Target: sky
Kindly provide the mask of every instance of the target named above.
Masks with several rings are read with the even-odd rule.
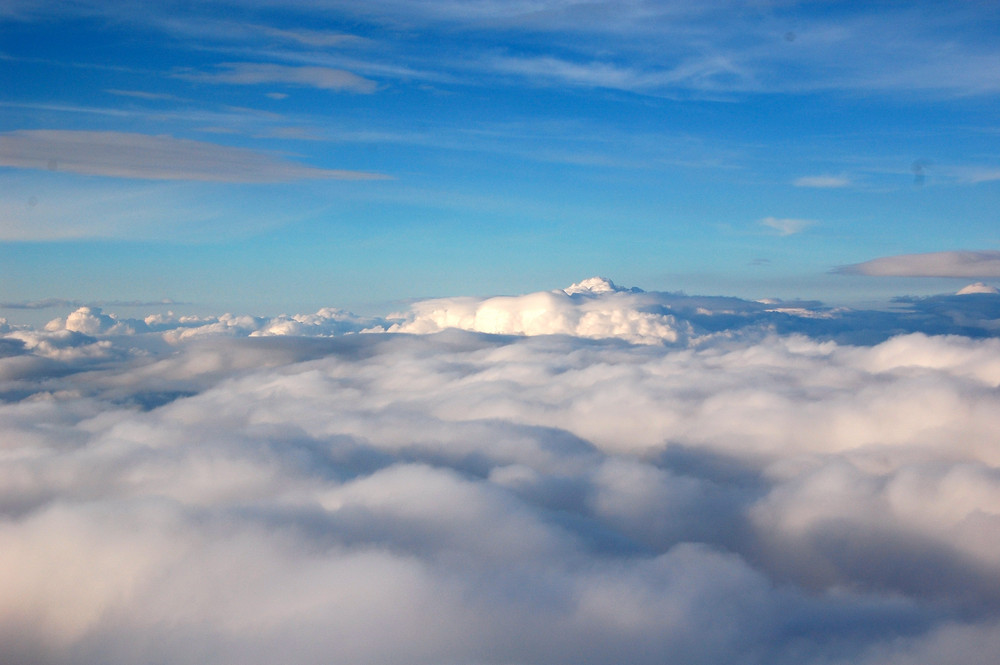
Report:
[[[648,289],[751,298],[817,298],[838,304],[956,291],[971,279],[999,279],[1000,127],[996,121],[1000,88],[1000,11],[993,3],[667,2],[479,1],[172,2],[5,0],[0,15],[0,303],[173,301],[200,313],[231,311],[270,316],[334,306],[383,315],[411,297],[532,293],[600,274]],[[873,274],[851,266],[902,255],[903,269]],[[933,258],[938,252],[985,252],[985,262],[971,270],[959,253]],[[26,310],[4,309],[0,314],[16,321]]]
[[[0,0],[0,662],[16,665],[354,665],[663,665],[976,665],[1000,661],[1000,114],[1000,7],[993,3],[417,1]]]

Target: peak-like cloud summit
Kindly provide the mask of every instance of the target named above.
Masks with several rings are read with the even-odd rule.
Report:
[[[563,289],[564,293],[571,295],[580,293],[596,295],[600,294],[620,292],[642,293],[643,291],[635,287],[630,289],[617,286],[612,280],[602,277],[596,276],[581,281]]]
[[[957,295],[980,294],[1000,294],[1000,289],[983,283],[984,282],[975,282],[964,287],[955,293]]]

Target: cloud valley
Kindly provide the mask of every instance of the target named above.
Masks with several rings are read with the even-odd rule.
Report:
[[[1000,344],[1000,296],[986,292],[902,301],[889,312],[841,310],[810,302],[783,303],[644,292],[595,278],[562,290],[517,296],[425,300],[387,319],[361,318],[333,308],[296,316],[126,319],[86,306],[37,330],[5,323],[0,330],[0,655],[10,663],[351,663],[723,663],[978,663],[1000,654]]]

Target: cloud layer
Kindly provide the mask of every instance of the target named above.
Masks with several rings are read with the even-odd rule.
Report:
[[[978,662],[1000,655],[1000,516],[1000,340],[981,325],[979,337],[908,332],[865,344],[834,341],[836,326],[878,320],[871,314],[833,312],[813,303],[755,303],[618,289],[606,280],[589,280],[567,289],[515,297],[424,301],[394,320],[361,319],[332,308],[307,316],[122,319],[95,307],[80,308],[41,331],[3,323],[0,334],[0,655],[5,662],[478,663],[865,663]],[[995,294],[978,293],[935,300],[937,308],[980,307],[980,321],[995,318]],[[912,302],[912,321],[927,321],[931,305]]]
[[[360,179],[383,178],[378,174],[339,170],[322,169],[274,157],[255,151],[205,142],[170,137],[112,131],[42,130],[21,130],[0,134],[0,166],[66,172],[87,175],[154,180],[178,180],[245,183],[269,182],[317,178]]]

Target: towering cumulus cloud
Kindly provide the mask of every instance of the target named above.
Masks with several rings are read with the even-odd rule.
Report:
[[[200,319],[158,315],[129,320],[93,307],[79,309],[39,330],[3,323],[0,334],[0,662],[45,664],[206,663],[546,664],[629,663],[984,663],[1000,655],[1000,295],[986,290],[903,303],[895,314],[826,309],[817,303],[766,303],[621,289],[606,280],[588,280],[567,289],[518,296],[425,301],[390,319],[361,319],[337,309],[271,319],[229,315]]]

